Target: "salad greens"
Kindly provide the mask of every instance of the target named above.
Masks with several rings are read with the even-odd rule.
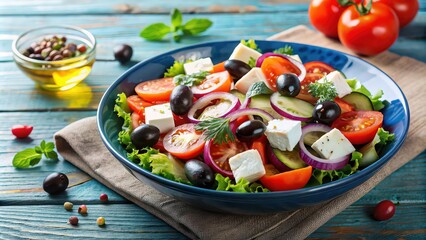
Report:
[[[379,90],[376,94],[372,95],[370,91],[356,79],[348,79],[347,82],[348,84],[351,88],[353,92],[358,92],[363,94],[367,96],[371,101],[373,105],[374,110],[377,111],[378,111],[384,108],[386,104],[386,101],[384,101],[380,100],[384,94],[382,90]]]
[[[274,50],[273,53],[275,53],[287,55],[293,55],[293,48],[290,46],[289,45],[285,45],[284,47]]]
[[[215,174],[215,178],[218,184],[216,190],[221,191],[243,192],[269,192],[269,190],[268,189],[263,187],[262,185],[255,182],[250,184],[251,183],[243,178],[242,178],[236,183],[234,184],[232,180],[228,177],[225,177],[220,174]]]
[[[321,83],[317,81],[309,84],[309,94],[310,92],[313,97],[319,98],[318,101],[319,102],[329,101],[333,101],[338,95],[335,87],[333,83],[326,78],[325,77],[324,82]]]
[[[17,153],[14,157],[12,161],[13,166],[17,168],[28,168],[35,165],[39,163],[43,156],[44,155],[47,159],[56,160],[58,159],[58,155],[55,150],[54,151],[55,146],[53,142],[46,142],[44,139],[40,144],[39,146],[35,146],[35,148],[28,148],[21,151]]]
[[[241,39],[241,44],[242,44],[248,47],[261,53],[262,51],[258,46],[255,41],[256,40],[251,39],[247,40],[247,41],[243,39],[242,41]]]
[[[165,73],[164,72],[164,77],[173,77],[181,74],[185,74],[184,66],[184,62],[185,63],[190,61],[174,61],[173,65],[167,69]]]
[[[266,94],[269,95],[273,93],[273,91],[266,86],[265,82],[256,82],[252,84],[246,94],[246,98],[250,98],[255,96],[260,95]]]
[[[136,147],[132,143],[130,135],[133,130],[131,117],[130,113],[131,111],[127,103],[127,98],[125,94],[123,93],[119,93],[117,99],[116,98],[116,103],[114,107],[114,111],[117,113],[118,117],[122,118],[124,121],[122,126],[122,130],[118,133],[118,140],[121,144],[125,146],[127,151],[130,151]]]

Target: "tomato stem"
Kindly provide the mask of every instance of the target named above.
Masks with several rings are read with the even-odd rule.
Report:
[[[356,3],[354,1],[350,0],[338,0],[338,4],[339,2],[340,6],[345,7],[352,6],[350,5],[355,5]]]
[[[359,14],[362,16],[369,14],[371,10],[372,4],[372,0],[369,0],[369,1],[366,6],[364,3],[365,2],[364,0],[359,4],[355,4],[355,6]]]

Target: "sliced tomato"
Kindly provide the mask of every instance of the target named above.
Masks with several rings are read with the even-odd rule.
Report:
[[[194,86],[191,89],[193,93],[196,97],[200,97],[208,93],[213,92],[229,92],[231,88],[232,81],[231,77],[227,71],[221,71],[223,72],[214,73],[207,76],[206,78],[200,85]]]
[[[212,71],[211,69],[210,73],[216,73],[226,71],[225,66],[224,68],[225,62],[224,60],[223,62],[221,62],[213,66]]]
[[[184,160],[188,160],[196,157],[202,153],[205,143],[204,138],[201,131],[195,131],[195,124],[189,123],[175,127],[164,136],[163,143],[165,150],[171,154],[176,157]]]
[[[228,177],[233,178],[232,170],[231,170],[229,162],[229,158],[230,158],[249,149],[246,144],[236,140],[233,142],[230,141],[225,143],[219,144],[215,144],[210,142],[210,155],[212,159],[212,162],[205,162],[208,164],[213,164],[212,169],[213,169],[223,175]]]
[[[263,136],[253,141],[251,145],[251,149],[254,149],[258,151],[262,159],[262,161],[264,165],[267,164],[266,149],[267,140],[265,135],[263,135]]]
[[[137,113],[138,115],[142,117],[142,121],[144,121],[144,109],[147,107],[155,105],[151,103],[144,100],[137,95],[132,95],[128,97],[127,98],[127,103],[133,112]]]
[[[338,97],[337,96],[334,100],[334,102],[338,104],[341,110],[341,114],[342,113],[353,111],[355,110],[354,106],[352,106],[352,105],[348,103],[344,100]]]
[[[304,187],[308,182],[311,177],[312,173],[312,166],[310,166],[294,170],[284,172],[280,173],[272,164],[266,164],[265,167],[266,173],[260,180],[263,186],[267,188],[272,191],[282,191],[299,189]]]
[[[346,138],[354,145],[365,144],[373,140],[378,130],[382,126],[383,120],[383,113],[376,111],[352,111],[341,114],[332,124],[331,127],[336,128],[341,131]]]
[[[323,62],[319,61],[311,61],[313,62],[308,62],[304,64],[304,66],[306,70],[307,73],[318,73],[327,74],[331,72],[335,71],[335,69],[329,65]]]
[[[265,76],[267,81],[266,83],[271,90],[277,91],[276,81],[279,76],[285,73],[293,73],[299,76],[301,72],[299,68],[288,60],[281,57],[273,56],[272,56],[265,58],[261,66],[262,72],[263,72]]]
[[[146,81],[138,84],[135,88],[136,93],[143,99],[150,102],[163,101],[169,101],[171,93],[175,85],[173,81],[173,78],[160,78],[162,79],[158,79]]]
[[[133,112],[131,115],[132,125],[133,129],[137,128],[139,126],[144,123],[144,118],[140,117],[142,116],[137,113],[138,112]]]
[[[307,73],[305,77],[301,82],[301,88],[300,93],[295,97],[312,103],[316,103],[317,99],[318,98],[314,98],[309,92],[309,84],[317,81],[326,75],[322,73]]]

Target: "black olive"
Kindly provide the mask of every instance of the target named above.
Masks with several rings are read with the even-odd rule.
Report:
[[[57,172],[49,174],[44,180],[43,183],[43,190],[50,194],[54,194],[62,192],[67,189],[69,183],[69,179],[68,178],[65,174]]]
[[[264,133],[266,129],[266,125],[261,121],[257,120],[250,120],[243,122],[236,130],[236,135],[239,140],[245,142],[261,137]]]
[[[213,172],[209,166],[203,162],[193,159],[195,160],[190,160],[185,163],[184,168],[185,174],[189,181],[195,186],[196,186],[204,188],[211,188],[215,182],[215,180]]]
[[[131,134],[131,139],[133,144],[139,149],[141,149],[147,147],[151,147],[157,143],[159,139],[160,135],[160,130],[156,126],[148,124],[143,124],[135,128]]]
[[[286,96],[294,97],[298,95],[301,89],[300,82],[299,78],[295,74],[291,73],[281,74],[277,79],[277,87],[278,91],[281,95]]]
[[[313,111],[313,120],[317,122],[326,124],[330,124],[341,115],[341,110],[338,104],[333,101],[323,101],[323,102],[316,104]]]
[[[225,61],[224,66],[224,67],[229,73],[235,82],[236,81],[238,80],[251,70],[251,67],[246,63],[242,61],[236,59],[233,59]]]
[[[115,59],[121,63],[123,64],[129,61],[130,61],[131,57],[132,57],[133,51],[132,47],[126,44],[123,44],[115,46],[113,50]]]
[[[171,111],[175,114],[180,116],[188,113],[193,104],[193,94],[191,90],[188,86],[183,85],[179,85],[174,88],[171,94],[170,99],[170,103]]]

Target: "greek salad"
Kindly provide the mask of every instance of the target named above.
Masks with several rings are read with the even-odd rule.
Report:
[[[164,78],[141,82],[135,87],[133,95],[118,94],[114,110],[124,121],[118,139],[127,151],[127,157],[145,169],[168,179],[182,183],[220,191],[251,192],[283,191],[318,185],[346,177],[359,171],[378,160],[382,148],[394,139],[394,135],[382,128],[383,114],[379,111],[386,106],[382,90],[374,95],[356,79],[348,79],[342,72],[323,62],[317,61],[303,63],[290,46],[263,53],[253,40],[242,40],[226,61],[213,63],[211,58],[189,59],[175,62],[164,74]]]

